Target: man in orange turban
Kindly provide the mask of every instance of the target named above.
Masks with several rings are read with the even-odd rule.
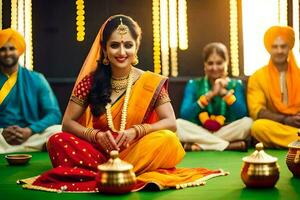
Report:
[[[300,127],[300,72],[294,56],[292,50],[294,46],[295,38],[294,32],[292,28],[287,26],[273,26],[267,30],[264,36],[264,44],[266,49],[270,55],[270,59],[268,64],[258,70],[249,78],[247,95],[249,112],[251,117],[255,120],[251,129],[251,133],[258,141],[262,142],[266,147],[285,148],[290,143],[298,138],[297,134]]]
[[[47,139],[52,133],[57,132],[61,129],[61,126],[56,124],[60,123],[61,115],[57,101],[48,83],[42,74],[28,70],[18,64],[19,57],[24,53],[26,46],[23,36],[13,29],[6,29],[4,30],[0,30],[0,154],[14,152],[41,150]]]

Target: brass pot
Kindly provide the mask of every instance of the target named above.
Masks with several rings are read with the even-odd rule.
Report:
[[[286,163],[288,167],[288,169],[292,172],[295,177],[300,177],[300,139],[297,140],[289,144],[288,147],[289,149],[286,158]],[[300,136],[300,134],[298,131],[298,136]]]
[[[260,188],[270,187],[274,187],[279,178],[279,166],[277,163],[277,158],[271,156],[265,153],[263,149],[263,144],[259,142],[256,146],[256,151],[252,154],[249,156],[243,158],[243,164],[241,172],[241,177],[244,183],[247,187]]]
[[[118,151],[111,151],[110,154],[110,159],[105,163],[98,166],[99,173],[98,174],[96,178],[97,185],[99,193],[100,192],[114,194],[118,194],[130,192],[133,188],[133,187],[136,182],[136,177],[134,172],[133,171],[133,166],[130,164],[123,161],[119,158],[119,154]]]

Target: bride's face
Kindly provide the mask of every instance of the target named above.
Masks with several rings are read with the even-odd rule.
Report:
[[[119,34],[119,33],[116,29],[112,34],[107,42],[106,49],[107,56],[110,62],[112,68],[125,68],[130,67],[134,60],[137,49],[136,41],[134,39],[131,35],[129,31],[125,34]]]

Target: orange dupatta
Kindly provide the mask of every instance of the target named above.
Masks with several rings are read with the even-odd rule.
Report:
[[[129,100],[128,109],[128,115],[127,119],[126,128],[127,129],[131,127],[136,124],[141,124],[144,120],[149,118],[153,113],[151,107],[153,107],[159,93],[161,89],[165,83],[167,79],[164,77],[154,73],[147,71],[141,75],[141,76],[136,82],[132,89],[132,94]],[[113,104],[112,109],[113,122],[118,130],[120,127],[121,115],[123,106],[124,98],[124,94],[117,102]],[[104,114],[97,118],[93,118],[92,122],[94,128],[104,129],[108,129],[106,115]]]
[[[274,65],[270,59],[270,61],[267,68],[265,69],[268,69],[268,75],[266,80],[268,81],[269,88],[268,90],[270,98],[274,107],[279,111],[286,114],[295,114],[299,112],[300,110],[300,87],[299,89],[300,81],[300,71],[296,63],[296,61],[292,51],[290,51],[288,61],[288,68],[286,76],[287,83],[288,97],[288,104],[284,104],[282,101],[281,96],[280,84],[279,79],[279,73],[277,69]]]

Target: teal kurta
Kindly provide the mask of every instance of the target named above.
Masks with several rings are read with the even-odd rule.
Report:
[[[35,133],[40,133],[44,131],[47,127],[57,124],[61,124],[61,113],[58,104],[57,100],[47,81],[43,75],[37,72],[27,70],[27,69],[20,66],[19,65],[17,81],[12,89],[0,106],[0,127],[3,128],[13,125],[17,125],[21,127],[28,127]],[[8,77],[0,72],[0,90]]]
[[[227,88],[228,90],[233,89],[236,100],[232,105],[228,106],[220,96],[216,96],[210,101],[208,106],[201,108],[197,102],[200,96],[206,94],[206,90],[205,85],[207,85],[209,90],[211,90],[211,85],[205,76],[200,78],[191,80],[190,79],[186,86],[182,103],[180,111],[180,117],[187,120],[197,124],[202,125],[198,117],[200,113],[205,111],[210,114],[217,115],[223,114],[226,118],[225,123],[229,123],[241,118],[247,116],[247,109],[244,90],[244,86],[240,80],[230,79]]]

